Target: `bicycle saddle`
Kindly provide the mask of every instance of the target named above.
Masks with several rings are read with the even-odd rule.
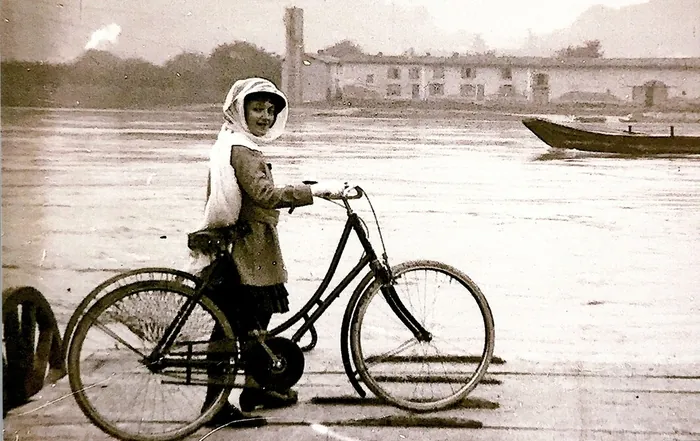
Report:
[[[223,251],[227,251],[230,244],[234,242],[238,237],[242,237],[249,229],[248,225],[244,223],[240,223],[231,226],[216,228],[209,228],[196,231],[188,234],[188,248],[196,252],[200,252],[206,254],[215,254]]]

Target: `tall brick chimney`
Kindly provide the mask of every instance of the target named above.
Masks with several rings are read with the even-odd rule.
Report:
[[[303,12],[302,8],[292,7],[286,9],[284,18],[286,41],[286,50],[282,70],[282,89],[287,97],[291,105],[303,103],[302,64],[304,53],[303,28]]]

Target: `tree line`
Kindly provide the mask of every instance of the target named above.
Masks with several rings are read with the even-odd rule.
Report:
[[[3,60],[1,66],[1,106],[109,108],[145,108],[219,103],[235,80],[251,76],[264,77],[279,85],[281,80],[282,58],[247,42],[237,41],[217,46],[209,55],[187,52],[174,56],[161,67],[141,59],[123,59],[106,51],[90,50],[70,63],[52,63]],[[565,48],[555,53],[556,57],[602,57],[602,52],[599,40],[585,41],[583,46]],[[340,57],[364,53],[361,47],[347,39],[319,51],[324,54]]]
[[[139,59],[123,59],[106,51],[90,50],[70,63],[53,63],[3,60],[1,68],[1,100],[3,106],[110,108],[141,108],[219,103],[235,80],[251,76],[260,76],[279,84],[281,77],[281,58],[247,42],[236,42],[219,45],[208,55],[186,52],[173,57],[161,66]]]

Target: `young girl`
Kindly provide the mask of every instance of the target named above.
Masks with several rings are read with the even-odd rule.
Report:
[[[238,284],[233,292],[223,293],[215,300],[232,324],[237,322],[244,329],[267,329],[273,313],[289,312],[288,295],[285,285],[287,273],[281,252],[277,229],[280,208],[298,207],[313,204],[313,196],[333,197],[342,193],[343,187],[330,185],[302,185],[274,186],[270,165],[259,148],[282,135],[288,118],[287,98],[270,81],[260,78],[248,78],[234,83],[223,104],[224,122],[211,155],[204,223],[206,227],[218,227],[235,222],[237,226],[244,226],[246,232],[234,242],[232,252],[236,267]],[[241,410],[248,412],[260,407],[271,408],[291,405],[297,402],[297,391],[277,391],[260,388],[249,375],[239,398]],[[244,420],[253,425],[264,425],[264,419],[250,419],[229,403],[209,424],[216,426]],[[217,386],[208,386],[205,406],[209,404],[218,391]],[[245,335],[239,335],[244,349],[252,343]]]

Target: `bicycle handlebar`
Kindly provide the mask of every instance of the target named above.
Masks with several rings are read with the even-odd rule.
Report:
[[[345,189],[340,197],[319,197],[327,200],[348,200],[359,199],[364,196],[364,192],[358,185],[353,187],[349,187]],[[312,185],[318,183],[318,181],[310,180],[304,180],[303,183],[307,185]],[[290,207],[288,212],[290,215],[294,211],[295,207]]]
[[[343,191],[343,194],[338,197],[320,197],[328,200],[348,200],[359,199],[363,197],[364,193],[362,189],[358,186],[348,187]],[[311,180],[305,180],[301,182],[307,185],[317,184],[319,181]]]
[[[363,197],[364,193],[362,189],[358,186],[353,186],[355,187],[350,187],[345,190],[344,193],[343,198],[346,199],[359,199]],[[354,190],[354,194],[352,193]]]
[[[346,187],[343,191],[341,195],[323,196],[318,196],[323,199],[332,200],[344,200],[344,201],[363,198],[364,194],[363,190],[358,186],[352,187]]]
[[[347,186],[339,197],[321,197],[324,199],[329,200],[338,199],[342,200],[344,205],[348,212],[349,215],[352,211],[348,202],[349,200],[358,199],[366,196],[374,217],[382,244],[383,252],[383,257],[388,267],[386,252],[386,249],[375,211],[369,198],[360,186],[355,186],[351,187]],[[307,185],[312,185],[318,183],[318,181],[310,180],[304,180],[303,183]],[[291,214],[295,207],[291,207],[289,213]]]

